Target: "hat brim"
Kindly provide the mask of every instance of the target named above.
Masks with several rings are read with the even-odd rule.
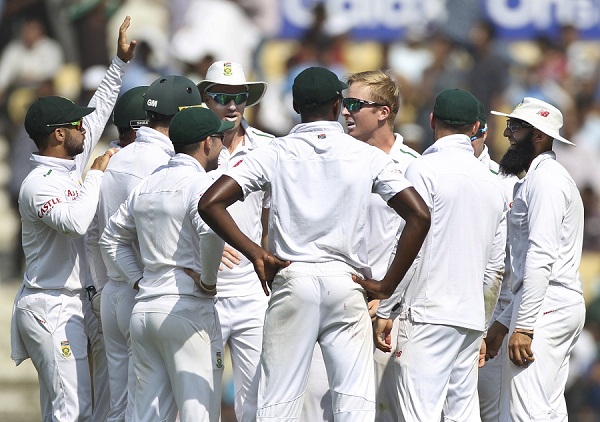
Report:
[[[246,102],[246,107],[250,107],[256,104],[261,101],[265,94],[267,86],[266,82],[258,81],[260,82],[247,82],[243,84],[230,86],[240,86],[244,85],[248,86],[248,98]],[[210,85],[228,85],[218,81],[209,80],[205,80],[196,85],[202,95]]]
[[[541,127],[529,118],[526,116],[514,113],[508,114],[492,110],[490,113],[494,115],[512,118],[524,121],[532,125],[537,129],[551,137],[561,142],[571,145],[575,146],[574,143],[561,136],[558,132],[554,130]]]
[[[64,122],[59,122],[62,123],[67,123],[77,121],[86,116],[90,114],[96,110],[96,108],[92,107],[78,107],[78,108],[74,110],[70,113],[69,114],[64,116]]]
[[[230,121],[222,120],[219,128],[217,132],[215,133],[222,133],[227,131],[233,128],[235,125],[234,123]]]

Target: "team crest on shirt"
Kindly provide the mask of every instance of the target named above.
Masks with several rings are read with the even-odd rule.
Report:
[[[60,344],[61,350],[61,354],[63,358],[68,358],[72,356],[72,354],[70,346],[69,341],[65,340],[66,341],[61,341],[61,346]]]
[[[216,364],[217,368],[223,368],[222,352],[218,351],[220,352],[216,352]]]
[[[320,134],[316,137],[318,137],[318,139],[324,139],[326,138],[326,134]]]
[[[224,76],[231,76],[232,74],[232,67],[230,62],[226,62],[225,64],[224,62],[223,72]]]

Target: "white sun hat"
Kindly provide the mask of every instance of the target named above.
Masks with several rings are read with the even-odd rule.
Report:
[[[540,131],[557,140],[572,145],[576,145],[560,135],[559,130],[563,125],[563,117],[561,112],[555,107],[550,104],[538,99],[530,97],[525,97],[519,105],[518,104],[511,114],[507,114],[491,110],[491,114],[522,120],[530,124]]]
[[[200,92],[203,93],[207,89],[214,85],[246,86],[248,90],[248,98],[245,106],[249,107],[259,102],[263,97],[267,87],[267,83],[262,81],[256,82],[248,82],[242,67],[239,63],[228,61],[217,61],[209,67],[206,75],[206,79],[197,85]]]

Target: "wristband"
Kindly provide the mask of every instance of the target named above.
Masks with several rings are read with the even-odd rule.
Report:
[[[531,332],[518,331],[514,331],[514,333],[522,334],[527,336],[531,339],[533,340],[534,334]]]

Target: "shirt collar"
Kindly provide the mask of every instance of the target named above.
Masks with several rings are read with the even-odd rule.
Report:
[[[181,166],[194,167],[198,171],[202,173],[206,172],[203,166],[199,163],[197,159],[194,158],[187,154],[179,153],[170,159],[168,164],[170,167]]]
[[[299,124],[293,127],[289,134],[295,133],[312,132],[324,131],[328,131],[339,132],[344,133],[343,127],[339,122],[335,121],[315,121],[317,122],[303,123]]]
[[[462,151],[470,154],[474,156],[474,150],[471,144],[470,138],[466,135],[462,134],[454,134],[443,137],[439,139],[432,145],[423,152],[423,156],[424,155],[441,151],[448,150]]]
[[[50,167],[54,169],[68,172],[76,169],[76,161],[71,159],[65,159],[47,156],[40,155],[37,153],[33,153],[30,157],[30,162],[34,168],[42,166],[46,167]]]

